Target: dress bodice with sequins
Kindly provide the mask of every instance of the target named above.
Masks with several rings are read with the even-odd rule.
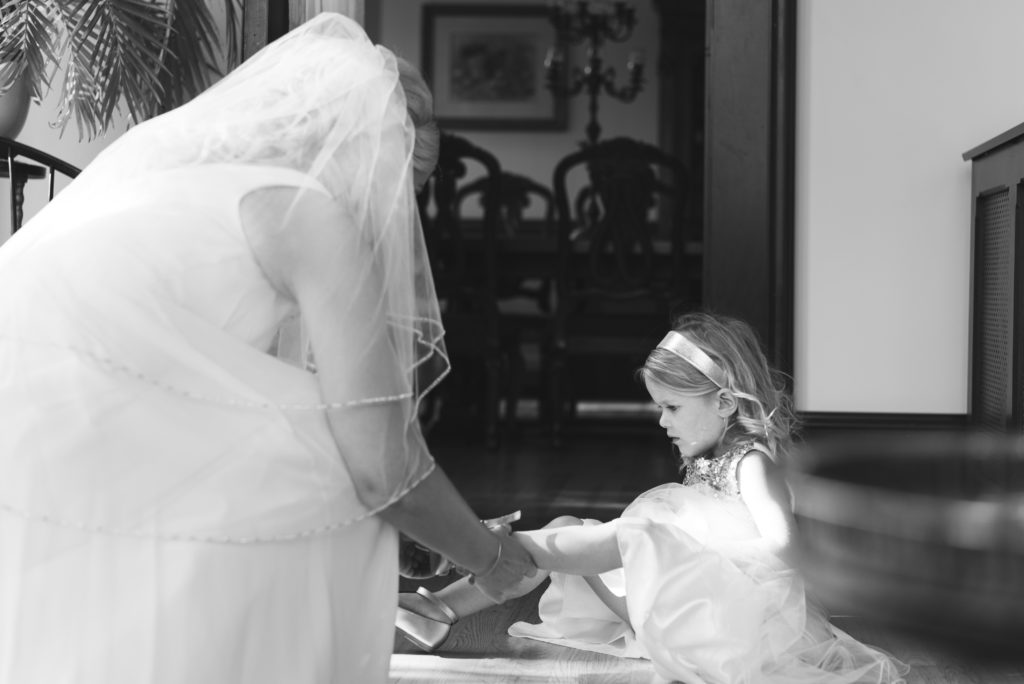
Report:
[[[740,492],[737,476],[737,468],[739,463],[746,454],[755,449],[764,450],[755,440],[748,440],[736,444],[724,453],[712,458],[693,458],[686,466],[682,484],[686,486],[693,486],[704,489],[717,498],[727,497],[731,498],[738,497]]]

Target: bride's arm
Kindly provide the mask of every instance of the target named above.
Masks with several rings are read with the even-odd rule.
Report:
[[[344,230],[349,218],[335,202],[318,193],[304,193],[298,205],[293,205],[295,190],[261,190],[262,199],[243,211],[243,223],[288,221],[280,241],[272,239],[268,248],[254,250],[268,278],[297,301],[313,346],[323,401],[343,402],[368,397],[395,395],[408,391],[390,344],[380,276],[356,230]],[[479,580],[481,590],[498,600],[525,574],[535,572],[530,558],[517,542],[488,531],[439,467],[435,466],[423,441],[410,399],[388,401],[328,412],[328,424],[363,503],[371,510],[386,505],[379,515],[418,542],[437,551],[471,572],[488,575]]]

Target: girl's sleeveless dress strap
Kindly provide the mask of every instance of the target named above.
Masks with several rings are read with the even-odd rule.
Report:
[[[687,465],[682,484],[690,486],[704,486],[721,496],[735,497],[739,496],[738,466],[744,457],[753,451],[764,453],[774,462],[774,458],[765,446],[754,440],[747,440],[736,444],[719,456],[712,458],[695,458]]]

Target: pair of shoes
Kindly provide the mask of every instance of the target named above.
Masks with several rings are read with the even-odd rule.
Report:
[[[424,598],[437,608],[448,620],[447,622],[426,616],[409,608],[399,605],[396,616],[396,626],[408,640],[423,650],[429,652],[436,650],[445,640],[449,635],[451,628],[459,619],[458,615],[445,603],[435,595],[424,587],[420,587],[416,593]]]

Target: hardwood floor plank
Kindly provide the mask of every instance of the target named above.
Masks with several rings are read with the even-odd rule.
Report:
[[[507,632],[510,625],[517,621],[538,622],[537,602],[547,582],[526,596],[481,612],[454,625],[449,638],[436,653],[430,654],[421,651],[396,634],[395,651],[391,661],[391,684],[424,684],[456,682],[492,682],[504,684],[532,682],[606,684],[652,684],[658,680],[649,661],[621,658],[564,647],[530,639],[511,637]]]
[[[928,637],[908,634],[898,629],[865,618],[853,617],[835,617],[832,623],[858,639],[889,652],[910,666],[911,670],[907,677],[907,684],[1024,684],[1024,656],[1018,661],[1010,661],[968,656]]]

